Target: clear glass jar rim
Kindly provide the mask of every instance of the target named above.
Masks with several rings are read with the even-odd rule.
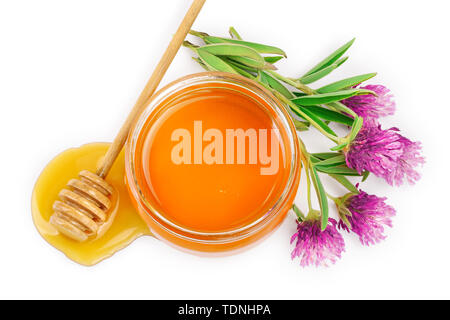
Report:
[[[162,228],[175,236],[194,241],[215,242],[235,241],[249,236],[258,231],[275,218],[284,206],[285,201],[293,191],[296,176],[299,172],[299,148],[295,128],[285,107],[270,91],[253,81],[239,75],[219,72],[204,72],[185,76],[168,84],[153,95],[145,109],[141,114],[130,132],[126,147],[126,171],[130,170],[132,180],[127,182],[135,188],[130,188],[140,207]],[[258,219],[242,227],[230,231],[209,233],[194,231],[178,225],[169,220],[151,204],[139,187],[135,167],[135,152],[140,133],[153,111],[157,109],[164,100],[182,90],[194,85],[202,85],[208,83],[225,83],[235,85],[250,91],[265,101],[266,105],[271,107],[281,121],[288,137],[291,151],[291,160],[288,180],[279,199],[275,203],[273,207]]]

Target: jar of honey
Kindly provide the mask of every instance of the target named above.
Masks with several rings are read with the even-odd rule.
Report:
[[[214,72],[208,72],[188,76],[171,83],[154,95],[146,108],[132,128],[125,150],[125,173],[127,187],[134,206],[156,237],[176,247],[193,253],[222,254],[236,251],[256,243],[275,230],[283,220],[293,203],[300,179],[300,153],[294,125],[285,106],[266,89],[255,82],[237,75]]]

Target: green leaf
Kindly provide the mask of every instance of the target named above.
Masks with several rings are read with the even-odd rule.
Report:
[[[255,76],[249,72],[253,72],[256,73],[257,71],[258,70],[253,70],[248,67],[234,61],[228,58],[224,57],[222,59],[227,63],[233,67],[239,74],[250,79],[255,79]]]
[[[255,78],[252,74],[241,68],[237,66],[233,65],[231,66],[241,75],[245,77],[250,79],[254,79]]]
[[[365,182],[368,178],[370,176],[370,172],[368,171],[364,171],[362,177],[363,177],[362,182]]]
[[[340,175],[330,174],[330,178],[331,177],[337,181],[351,192],[358,195],[359,191],[352,182],[348,180],[345,176]]]
[[[315,187],[316,193],[318,197],[319,203],[321,210],[321,223],[322,231],[323,231],[327,228],[329,212],[327,195],[326,194],[322,183],[315,168],[313,166],[311,169],[311,175],[314,187]]]
[[[340,101],[354,96],[361,95],[373,94],[373,92],[369,90],[359,89],[350,89],[348,90],[344,90],[336,92],[321,94],[312,95],[301,97],[296,98],[292,100],[295,104],[305,106],[311,106],[316,105],[327,104],[333,102]]]
[[[264,85],[268,87],[270,87],[268,82],[265,77],[262,76],[262,72],[263,71],[259,70],[258,71],[257,81],[258,81]]]
[[[334,153],[329,152],[327,153],[316,153],[312,154],[312,156],[321,160],[324,160],[329,159],[335,157],[339,155],[339,153],[332,152]]]
[[[357,115],[354,111],[341,102],[333,102],[326,105],[336,110],[337,111],[345,113],[350,115],[354,117],[358,116]]]
[[[207,52],[213,55],[220,56],[227,56],[244,57],[249,58],[255,61],[258,61],[261,65],[265,64],[265,61],[261,55],[255,50],[249,47],[241,45],[229,43],[224,44],[212,44],[206,45],[197,49],[198,52],[202,51]]]
[[[201,60],[210,70],[215,71],[227,72],[229,73],[238,74],[238,72],[231,66],[223,60],[222,59],[211,54],[205,51],[198,50],[198,55]]]
[[[344,142],[346,143],[341,144],[330,149],[330,150],[335,151],[339,151],[345,148],[348,144],[348,142]]]
[[[209,36],[209,34],[203,32],[199,32],[191,29],[188,33],[192,35],[203,39],[205,37]]]
[[[352,126],[354,122],[354,119],[348,116],[338,112],[319,106],[307,106],[309,107],[304,107],[306,108],[320,118],[327,121],[331,121],[347,125],[348,126]]]
[[[349,138],[349,143],[353,141],[354,140],[361,129],[363,125],[364,121],[365,120],[361,117],[357,117],[354,122],[353,124]]]
[[[310,126],[310,123],[302,121],[296,120],[298,119],[293,119],[293,121],[297,131],[308,131]]]
[[[264,57],[264,60],[269,63],[274,64],[280,60],[283,59],[283,56],[266,56],[268,57]]]
[[[294,96],[298,97],[302,97],[307,96],[307,94],[302,92],[294,92],[296,91],[292,92]]]
[[[326,124],[319,118],[313,113],[304,107],[300,106],[296,106],[300,109],[300,112],[294,108],[291,107],[291,110],[296,114],[301,117],[310,122],[314,122],[328,133],[332,135],[337,136],[337,134]],[[304,117],[301,112],[302,112],[309,118]]]
[[[365,74],[345,79],[335,82],[320,88],[316,91],[319,93],[327,93],[334,92],[352,87],[360,84],[365,81],[369,80],[377,75],[377,73],[368,73],[370,74]]]
[[[238,32],[237,32],[235,28],[231,26],[229,29],[229,33],[232,38],[235,38],[239,40],[242,40],[242,38]]]
[[[304,76],[307,76],[312,74],[329,66],[335,62],[343,56],[347,50],[351,47],[355,40],[356,39],[353,39],[338,49],[319,63],[305,74]]]
[[[292,208],[294,212],[298,218],[300,222],[301,222],[305,220],[305,216],[301,210],[294,204],[293,204]]]
[[[263,62],[252,59],[246,57],[236,56],[230,56],[229,58],[234,61],[246,66],[256,69],[260,70],[267,69],[272,69],[270,70],[277,69],[272,65],[268,63],[263,60]]]
[[[343,175],[346,176],[360,176],[360,175],[356,170],[349,168],[346,166],[341,166],[331,167],[321,166],[315,165],[315,167],[318,171],[329,174]]]
[[[260,69],[256,67],[249,66],[235,60],[238,57],[221,57],[223,60],[232,65],[240,68],[252,73],[256,74],[258,73]],[[250,58],[249,60],[251,60]]]
[[[182,43],[183,46],[192,50],[195,52],[197,51],[195,50],[199,47],[198,46],[193,44],[190,42],[186,40]]]
[[[203,62],[200,58],[194,57],[191,58],[195,61],[203,68],[207,71],[211,71]]]
[[[336,156],[335,157],[320,161],[313,166],[317,166],[326,167],[333,166],[331,167],[342,165],[346,163],[345,158],[346,157],[342,154],[340,154]]]
[[[219,43],[231,43],[241,45],[248,47],[249,47],[260,53],[265,54],[271,54],[280,55],[286,57],[286,53],[281,49],[276,47],[253,42],[251,42],[240,40],[225,38],[209,36],[203,38],[206,43],[218,44]]]
[[[343,64],[349,59],[348,55],[347,57],[345,57],[339,60],[335,63],[333,63],[337,66],[335,67],[338,68]]]
[[[301,83],[305,84],[309,84],[317,81],[323,78],[329,74],[336,69],[346,61],[347,61],[348,57],[346,57],[327,67],[307,76],[305,76],[299,79]]]
[[[294,96],[292,94],[281,82],[274,78],[269,74],[267,72],[261,71],[261,78],[272,88],[280,93],[284,96],[289,99],[292,99]]]

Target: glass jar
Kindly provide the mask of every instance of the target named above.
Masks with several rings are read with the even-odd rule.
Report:
[[[177,248],[193,253],[205,253],[209,255],[217,255],[227,253],[233,253],[257,243],[270,234],[282,223],[295,198],[300,178],[300,152],[295,127],[285,106],[266,89],[252,80],[233,74],[214,72],[205,72],[184,77],[164,87],[151,98],[148,105],[133,126],[125,148],[125,168],[126,182],[133,204],[154,235],[158,238]],[[189,226],[189,215],[183,220],[188,222],[181,223],[172,217],[161,203],[160,199],[149,182],[149,176],[143,168],[148,162],[146,145],[155,127],[160,127],[168,117],[176,112],[185,99],[200,93],[214,95],[213,89],[253,101],[257,104],[268,118],[276,130],[282,156],[280,156],[282,172],[277,180],[277,187],[273,189],[264,204],[257,208],[251,219],[222,229],[194,228]],[[168,179],[167,183],[162,179],[165,189],[179,190],[175,179]],[[215,203],[211,207],[211,216],[205,216],[206,220],[214,224]],[[208,200],[199,195],[199,199],[190,199],[198,204]],[[203,115],[199,113],[196,120],[202,120]],[[210,181],[202,180],[206,184],[210,185]],[[218,172],[225,167],[217,167]],[[186,185],[186,181],[177,180]],[[157,174],[164,174],[156,169]],[[209,179],[217,179],[212,175]],[[247,179],[244,175],[239,179]],[[177,202],[176,196],[172,201]],[[244,197],[241,201],[247,201]],[[254,185],[256,191],[258,186]]]

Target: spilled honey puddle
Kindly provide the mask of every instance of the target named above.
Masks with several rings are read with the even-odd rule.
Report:
[[[124,151],[119,156],[106,179],[116,190],[115,194],[112,199],[113,207],[110,212],[111,218],[100,230],[98,236],[81,243],[70,239],[60,234],[48,221],[53,213],[52,207],[54,201],[58,198],[58,194],[66,185],[69,180],[77,177],[79,172],[83,170],[96,171],[97,165],[106,152],[110,144],[106,143],[93,143],[64,151],[53,159],[42,172],[35,185],[32,196],[32,214],[35,225],[42,237],[50,244],[65,254],[68,258],[82,265],[91,266],[107,258],[128,245],[140,236],[151,235],[149,228],[134,209],[128,194],[124,181]]]

